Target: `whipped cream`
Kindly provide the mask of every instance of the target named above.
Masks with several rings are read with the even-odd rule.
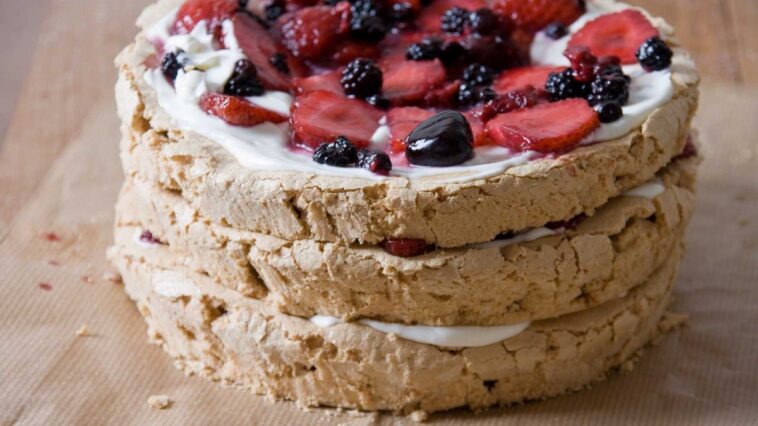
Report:
[[[442,183],[457,183],[496,176],[511,168],[525,164],[543,156],[533,151],[515,152],[505,147],[493,146],[476,147],[474,158],[460,165],[451,167],[428,167],[407,165],[403,158],[393,158],[393,169],[389,177],[378,175],[358,167],[344,168],[326,166],[313,162],[309,156],[292,149],[290,144],[291,130],[287,124],[264,123],[253,127],[232,126],[217,117],[210,116],[199,108],[198,101],[206,92],[220,92],[233,71],[235,62],[245,57],[235,36],[233,23],[228,19],[222,23],[225,49],[218,49],[205,21],[199,22],[190,34],[170,35],[170,28],[176,17],[175,9],[146,31],[146,36],[155,44],[161,43],[167,51],[181,49],[188,60],[184,70],[180,70],[172,87],[159,69],[146,72],[145,79],[156,91],[159,105],[169,114],[174,124],[181,129],[195,132],[221,145],[245,167],[262,171],[289,171],[315,174],[368,179],[378,181],[399,177],[410,179],[430,179]],[[624,116],[614,123],[604,124],[581,143],[586,144],[615,139],[626,134],[644,122],[648,115],[673,96],[673,88],[669,70],[647,73],[638,65],[624,66],[624,71],[632,78],[629,103],[623,107]],[[540,32],[531,46],[532,61],[536,64],[569,65],[562,54],[570,36],[553,41]],[[245,98],[252,104],[289,116],[293,98],[286,92],[267,92],[261,96]],[[591,2],[588,12],[568,28],[572,34],[579,30],[584,24],[602,14],[629,7],[625,5],[603,3],[602,9]],[[378,124],[371,140],[371,150],[386,150],[390,137],[384,117]]]
[[[457,348],[462,347],[478,347],[485,346],[506,340],[519,334],[529,327],[530,322],[524,322],[516,324],[499,326],[437,326],[409,325],[364,319],[357,322],[383,333],[396,335],[406,340],[443,347]],[[311,322],[319,327],[324,328],[335,326],[344,322],[339,318],[321,315],[317,315],[310,318]]]
[[[625,196],[629,196],[640,197],[649,199],[653,199],[664,192],[667,189],[660,178],[654,178],[654,179],[644,184],[640,185],[625,192],[620,195]]]

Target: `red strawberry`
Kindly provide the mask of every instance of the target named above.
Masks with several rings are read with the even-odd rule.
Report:
[[[552,72],[559,72],[566,67],[539,66],[526,67],[516,68],[504,71],[496,80],[493,85],[493,89],[499,94],[504,94],[510,91],[522,89],[530,85],[536,88],[544,89],[548,75]]]
[[[336,48],[342,37],[350,30],[350,4],[346,2],[341,2],[333,7],[324,5],[304,8],[283,16],[277,22],[279,32],[285,45],[296,57],[309,60],[317,60]]]
[[[524,29],[528,31],[536,32],[552,22],[560,22],[566,25],[571,24],[584,13],[583,1],[579,0],[494,0],[492,7],[494,11],[512,22],[516,27]]]
[[[333,63],[340,65],[345,65],[355,59],[360,58],[368,58],[370,59],[377,58],[380,54],[378,46],[374,43],[366,43],[354,41],[347,41],[339,43],[336,51],[332,54],[331,59]]]
[[[474,111],[464,112],[464,115],[468,121],[471,127],[474,138],[474,147],[489,145],[493,143],[486,131],[484,122],[482,120],[479,114],[476,114]]]
[[[595,56],[618,56],[623,64],[637,63],[635,53],[643,42],[651,37],[660,35],[658,31],[641,12],[631,9],[627,9],[619,12],[603,15],[589,22],[570,38],[568,46],[587,46]]]
[[[299,75],[303,73],[302,65],[285,49],[278,46],[259,22],[247,14],[239,13],[232,18],[234,25],[234,31],[240,47],[248,58],[256,67],[259,79],[267,89],[284,90],[289,89],[290,77],[272,65],[271,58],[276,52],[285,55],[291,75]]]
[[[203,20],[208,21],[208,27],[210,32],[216,32],[220,29],[222,21],[231,17],[237,9],[239,5],[238,0],[187,0],[182,5],[177,12],[177,16],[172,28],[172,33],[177,34],[183,34],[191,32],[198,23]]]
[[[486,128],[489,135],[495,143],[517,151],[533,150],[545,153],[565,152],[573,148],[584,138],[597,128],[600,124],[596,113],[584,99],[570,99],[553,103],[544,104],[533,107],[499,115],[488,122]]]
[[[250,103],[239,97],[213,93],[206,93],[201,98],[199,104],[200,108],[208,114],[220,118],[231,125],[249,127],[265,122],[279,123],[287,120],[287,117],[273,111],[265,109]]]
[[[424,120],[434,115],[434,112],[426,109],[415,107],[397,107],[389,110],[387,114],[387,124],[390,130],[391,152],[403,152],[405,149],[405,139],[416,126]]]
[[[383,71],[383,84],[382,88],[384,96],[396,105],[420,101],[433,89],[445,82],[446,76],[445,68],[439,60],[429,61],[412,61],[406,60],[385,62],[381,67]]]
[[[340,71],[336,70],[321,74],[303,78],[297,78],[292,80],[292,86],[295,90],[295,94],[302,95],[319,90],[322,90],[338,94],[343,94],[344,92],[343,88],[340,82],[341,75]]]
[[[378,127],[382,112],[359,100],[351,99],[326,91],[319,90],[297,98],[291,117],[295,138],[300,142],[314,148],[325,142],[334,140],[338,135],[346,136],[357,148],[363,148],[368,145],[373,134]]]
[[[416,21],[417,28],[423,32],[435,33],[439,33],[440,29],[440,19],[444,12],[453,7],[458,7],[472,11],[482,8],[487,7],[486,1],[482,0],[436,0],[429,5],[423,8]]]
[[[427,106],[446,108],[454,107],[457,100],[456,98],[461,82],[460,80],[455,80],[446,83],[436,88],[425,94],[424,99],[424,104]]]
[[[386,252],[395,256],[404,257],[415,257],[432,251],[434,247],[423,240],[419,239],[395,238],[397,239],[388,239],[381,242],[380,245]]]

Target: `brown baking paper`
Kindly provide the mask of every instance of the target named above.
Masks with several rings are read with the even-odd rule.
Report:
[[[99,99],[87,110],[83,125],[56,159],[40,185],[10,223],[0,223],[0,424],[175,424],[348,425],[413,423],[408,419],[385,414],[366,414],[327,409],[300,410],[292,403],[276,403],[243,391],[230,389],[179,372],[160,348],[148,344],[144,322],[120,285],[106,278],[105,251],[112,239],[113,207],[122,178],[117,156],[118,124],[111,92],[112,80],[97,81]],[[443,425],[462,424],[754,424],[758,423],[758,141],[758,89],[705,86],[697,122],[706,159],[701,168],[697,209],[687,237],[688,250],[680,272],[673,311],[690,314],[689,326],[672,332],[657,346],[650,347],[632,372],[617,374],[585,391],[543,401],[476,414],[463,410],[431,416],[430,421]],[[172,403],[162,411],[148,406],[149,396],[167,395]],[[18,174],[31,165],[15,161]],[[44,119],[23,125],[45,126]],[[134,14],[139,8],[125,3]],[[110,47],[122,42],[109,39]]]

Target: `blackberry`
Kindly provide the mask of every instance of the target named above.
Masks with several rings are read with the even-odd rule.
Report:
[[[554,22],[547,25],[543,30],[546,36],[551,39],[556,40],[564,37],[568,34],[568,30],[566,26],[559,22]]]
[[[411,4],[406,2],[400,2],[392,5],[392,9],[390,15],[392,21],[397,23],[410,21],[413,18],[414,12]]]
[[[644,42],[639,48],[636,53],[636,56],[639,62],[645,70],[649,72],[662,70],[668,68],[671,64],[673,53],[671,49],[664,41],[657,37],[651,37]]]
[[[333,142],[320,145],[314,152],[312,158],[316,163],[339,167],[345,167],[355,164],[358,160],[358,155],[355,147],[345,136],[338,136]]]
[[[560,72],[554,73],[550,73],[546,82],[545,89],[550,96],[551,100],[555,101],[572,98],[583,98],[588,92],[586,85],[576,80],[574,77],[572,69],[568,68]]]
[[[442,48],[442,44],[438,39],[428,38],[423,40],[419,43],[415,43],[409,46],[406,52],[406,57],[407,59],[416,61],[431,60],[435,59],[441,56],[443,52]]]
[[[490,35],[499,29],[500,25],[497,16],[493,13],[491,9],[486,8],[482,8],[472,12],[469,16],[469,25],[472,32],[481,35]]]
[[[161,61],[161,68],[162,72],[167,79],[174,82],[179,71],[183,69],[183,61],[184,53],[181,49],[176,52],[167,52],[163,57]]]
[[[623,111],[621,106],[616,102],[612,101],[608,101],[595,105],[594,107],[598,115],[600,122],[604,123],[608,123],[616,121],[620,119],[623,115]]]
[[[440,26],[441,30],[448,33],[459,34],[463,32],[468,21],[469,15],[469,11],[459,7],[452,7],[444,12],[440,19]]]
[[[442,46],[439,58],[445,66],[451,66],[458,63],[466,63],[468,56],[468,50],[459,43],[455,41],[446,41]]]
[[[497,95],[495,91],[489,87],[477,87],[463,82],[459,87],[458,94],[458,102],[461,106],[472,105],[480,103],[488,102],[495,99]]]
[[[246,59],[240,59],[236,64],[232,75],[226,83],[224,87],[224,93],[229,95],[238,96],[261,96],[264,92],[263,87],[257,77],[257,69],[253,63]]]
[[[383,82],[383,77],[382,72],[376,64],[371,59],[358,58],[347,64],[342,73],[340,82],[346,94],[352,96],[364,99],[380,93]]]
[[[468,65],[463,72],[463,80],[468,83],[474,86],[486,86],[492,84],[493,80],[493,72],[491,68],[478,63],[473,63]]]
[[[271,21],[275,21],[286,12],[286,6],[281,2],[277,0],[265,6],[264,11],[266,20]]]
[[[469,56],[471,62],[477,62],[490,67],[496,72],[505,69],[525,65],[524,60],[524,56],[517,46],[507,37],[497,35],[495,36],[483,36],[475,37],[470,39]]]
[[[370,42],[377,42],[384,38],[387,31],[387,27],[381,16],[379,7],[371,0],[357,0],[351,4],[352,19],[350,23],[351,27],[351,34],[358,39]]]
[[[597,76],[592,82],[590,86],[590,92],[587,97],[591,105],[596,105],[611,101],[623,105],[628,101],[629,95],[629,84],[627,80],[622,77],[614,76]]]
[[[282,52],[277,52],[272,55],[269,60],[270,62],[276,69],[284,74],[289,74],[290,72],[286,57]]]
[[[473,134],[470,125],[464,115],[459,112],[447,110],[440,112],[418,124],[406,139],[406,157],[410,163],[416,165],[442,167],[451,166],[463,163],[473,155]]]
[[[365,99],[367,103],[380,109],[387,110],[391,105],[390,101],[382,95],[371,95]]]
[[[624,74],[623,70],[620,65],[607,65],[607,66],[600,68],[596,72],[596,78],[601,77],[617,77],[622,78],[628,82],[631,82],[631,77],[625,74]]]
[[[373,173],[387,176],[392,169],[392,163],[390,158],[385,152],[378,152],[362,149],[357,153],[357,163],[358,167],[367,169]]]

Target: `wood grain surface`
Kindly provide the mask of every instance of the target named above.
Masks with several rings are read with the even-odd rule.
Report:
[[[174,369],[164,352],[145,343],[144,324],[121,288],[103,278],[107,267],[104,253],[111,240],[112,209],[122,177],[117,154],[118,129],[113,92],[116,74],[111,60],[135,35],[134,20],[149,0],[1,0],[0,5],[0,39],[5,40],[0,77],[0,135],[7,128],[0,150],[0,424],[242,424],[282,424],[284,414],[291,424],[336,424],[333,414],[300,412],[290,404],[273,405],[242,392],[228,391],[199,379],[188,379]],[[631,375],[617,377],[587,392],[508,410],[507,418],[517,424],[746,424],[758,418],[758,327],[758,285],[758,144],[754,143],[758,128],[758,0],[628,0],[668,19],[699,65],[703,78],[701,108],[695,124],[701,131],[706,159],[701,171],[698,204],[689,235],[687,255],[681,269],[676,306],[692,314],[692,328],[665,340]],[[493,411],[473,419],[467,412],[444,416],[449,422],[464,420],[479,424],[505,424],[501,411]],[[165,392],[177,401],[172,409],[159,413],[147,409],[147,396]],[[95,335],[90,339],[76,338],[75,331],[87,322]],[[372,424],[376,419],[341,417],[339,423]],[[44,238],[46,232],[55,232],[60,241]],[[393,424],[396,420],[384,418],[373,424]]]

